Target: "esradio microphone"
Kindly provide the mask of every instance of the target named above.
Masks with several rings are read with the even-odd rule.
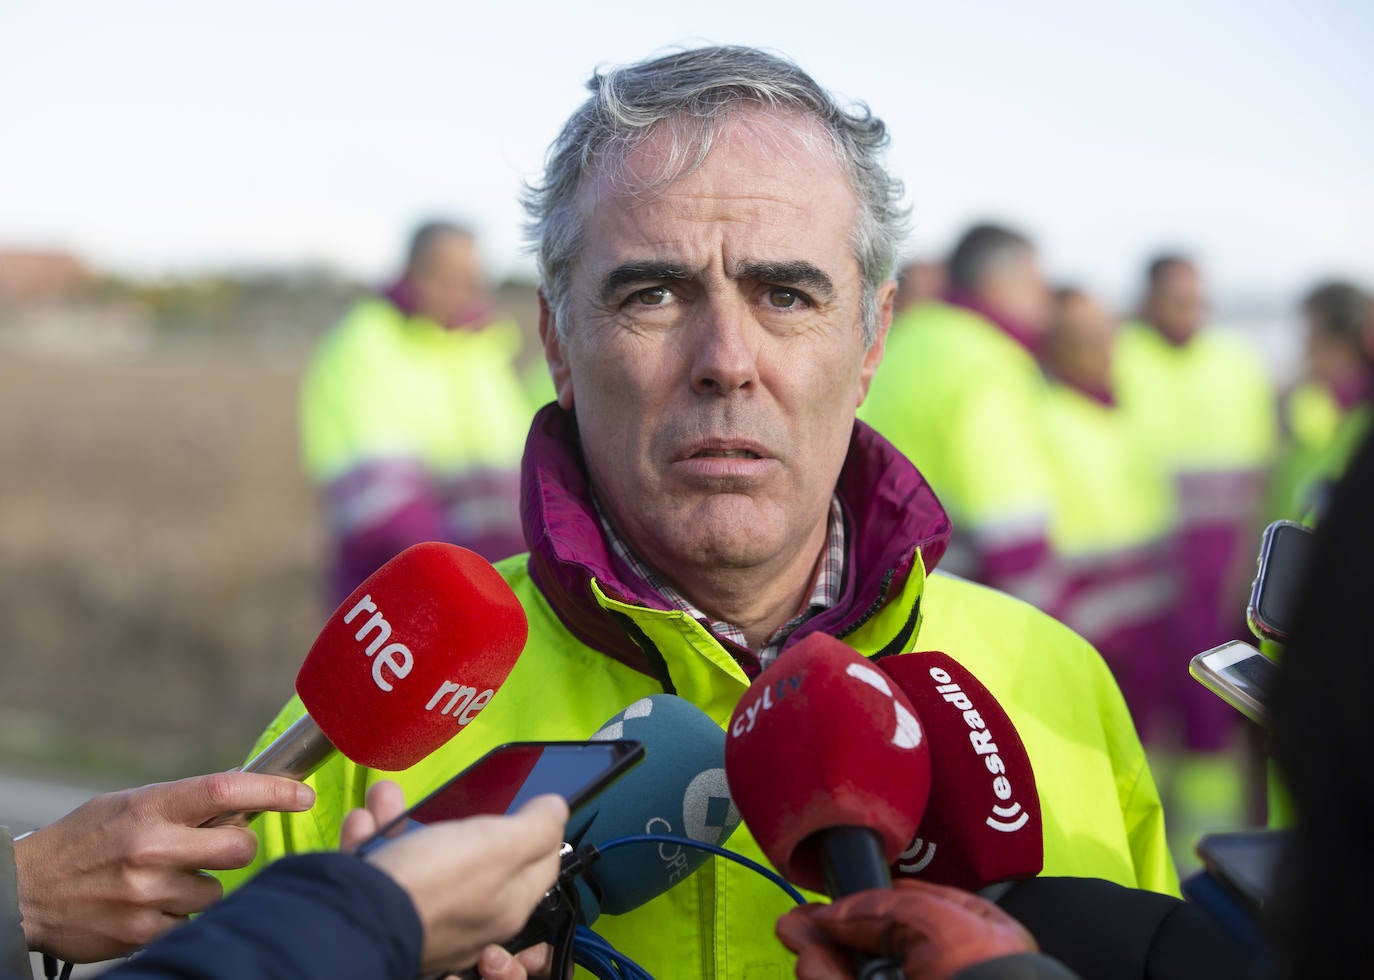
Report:
[[[1043,839],[1041,810],[1032,764],[1017,730],[998,701],[970,671],[943,652],[920,652],[887,657],[876,662],[911,702],[922,721],[929,746],[931,770],[930,795],[917,832],[892,866],[893,875],[975,890],[997,882],[1034,877],[1043,869]]]
[[[767,858],[792,883],[836,898],[865,889],[891,887],[889,866],[908,845],[924,811],[931,783],[931,761],[921,724],[910,701],[892,681],[871,662],[835,638],[815,632],[784,653],[759,675],[738,703],[727,730],[725,757],[729,788],[744,821]],[[890,975],[895,968],[888,961],[860,961],[859,976]]]
[[[658,694],[631,703],[591,736],[592,740],[635,739],[645,744],[645,759],[587,804],[568,826],[568,840],[599,846],[614,839],[642,834],[669,835],[721,846],[739,824],[740,816],[731,799],[725,771],[725,734],[718,724],[693,704],[676,695]],[[600,914],[623,914],[649,901],[691,875],[713,855],[705,849],[646,840],[606,850],[577,880],[582,924],[590,926]]]
[[[424,542],[406,548],[369,576],[331,615],[309,650],[294,686],[307,712],[247,763],[242,769],[304,780],[336,750],[360,766],[387,771],[407,769],[445,743],[480,713],[506,678],[523,648],[529,630],[525,614],[512,590],[486,559],[467,549],[443,542]]]

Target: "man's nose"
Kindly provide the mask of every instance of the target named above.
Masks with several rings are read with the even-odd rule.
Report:
[[[691,380],[693,391],[699,394],[729,394],[754,384],[758,375],[757,346],[761,339],[761,333],[742,296],[712,301],[701,306],[696,323]]]

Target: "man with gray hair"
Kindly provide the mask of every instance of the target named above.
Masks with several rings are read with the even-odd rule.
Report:
[[[722,725],[759,671],[812,632],[826,632],[875,659],[922,649],[944,649],[978,675],[1009,712],[1037,770],[1045,874],[1091,876],[1176,894],[1154,783],[1120,694],[1099,655],[1062,625],[1001,594],[934,572],[951,530],[940,503],[912,464],[854,415],[881,361],[895,287],[891,270],[903,227],[902,188],[880,164],[886,129],[865,107],[844,108],[790,61],[747,47],[691,49],[594,75],[591,93],[551,147],[544,179],[525,196],[543,278],[541,332],[557,398],[533,422],[524,457],[522,504],[529,554],[497,564],[529,614],[530,640],[505,685],[462,736],[397,778],[415,800],[493,745],[514,739],[584,739],[621,708],[664,691],[690,701]],[[772,882],[733,862],[717,861],[632,912],[596,921],[603,937],[656,976],[775,977],[791,971],[792,955],[773,937],[774,922],[792,903]],[[346,807],[381,777],[339,758],[312,777],[322,804],[305,820],[260,820],[261,859],[326,843]],[[490,949],[480,966],[487,977],[518,975],[519,967]],[[730,849],[763,860],[746,827],[729,838]],[[264,736],[268,740],[303,711],[294,699]],[[778,765],[806,766],[805,758],[778,758]]]

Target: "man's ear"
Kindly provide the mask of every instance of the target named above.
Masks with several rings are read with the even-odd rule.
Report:
[[[894,302],[897,286],[895,280],[889,280],[880,286],[875,296],[877,323],[877,330],[873,342],[864,353],[859,382],[858,404],[862,404],[868,393],[871,382],[884,354],[886,337],[893,319]]]
[[[551,378],[553,382],[558,404],[565,410],[571,410],[573,406],[573,387],[570,367],[566,355],[565,345],[559,334],[556,314],[549,304],[542,285],[538,290],[539,310],[539,332]]]

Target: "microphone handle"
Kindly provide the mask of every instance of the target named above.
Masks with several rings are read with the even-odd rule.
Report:
[[[301,782],[319,768],[335,748],[309,714],[303,715],[242,767],[242,771],[284,776]],[[215,816],[203,823],[200,827],[214,827],[229,823],[245,825],[259,814],[230,812]]]
[[[880,835],[873,828],[860,826],[838,826],[821,832],[822,853],[826,892],[834,899],[872,888],[891,888],[891,878]],[[858,980],[903,980],[903,974],[896,960],[889,958],[873,957],[856,952],[852,956]]]

